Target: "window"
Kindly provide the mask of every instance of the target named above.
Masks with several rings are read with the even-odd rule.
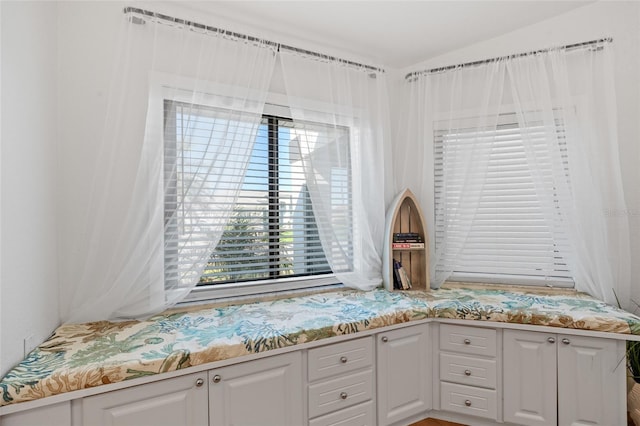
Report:
[[[566,148],[563,123],[557,117],[554,130],[560,148],[552,152],[545,140],[545,130],[541,122],[531,123],[525,128],[521,128],[514,114],[504,114],[499,117],[499,126],[481,130],[468,128],[434,130],[435,192],[435,240],[436,250],[447,238],[447,246],[440,262],[436,267],[437,271],[453,271],[449,280],[563,286],[574,286],[568,265],[571,251],[565,224],[561,219],[557,205],[561,195],[554,186],[552,167],[562,167],[568,180]],[[479,148],[489,153],[486,167],[481,170],[456,172],[456,164],[460,164],[462,155],[470,153],[470,144],[480,144]],[[537,170],[532,174],[522,136],[526,135],[537,161]],[[463,204],[459,203],[463,190],[467,199],[471,198],[472,202]]]
[[[167,280],[175,279],[182,260],[177,258],[177,247],[183,237],[180,226],[171,223],[187,175],[197,173],[199,180],[205,182],[215,173],[218,186],[227,183],[224,174],[231,167],[246,167],[237,197],[223,219],[224,232],[209,258],[203,274],[199,277],[199,287],[218,288],[261,286],[262,290],[253,292],[269,291],[273,283],[287,282],[285,289],[306,286],[298,277],[315,278],[332,272],[323,251],[305,177],[298,137],[319,139],[338,133],[339,149],[349,156],[348,128],[330,126],[319,123],[293,123],[291,119],[270,115],[263,116],[249,158],[221,161],[206,153],[232,126],[243,127],[242,123],[236,123],[224,109],[165,101],[165,257]],[[350,169],[337,167],[331,180],[336,199],[350,208]],[[201,191],[197,200],[191,200],[190,205],[205,210],[223,209],[229,198],[212,197],[211,191]],[[208,232],[204,231],[189,238],[208,239]]]

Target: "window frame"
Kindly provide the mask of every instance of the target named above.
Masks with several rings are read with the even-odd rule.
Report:
[[[279,278],[210,285],[196,285],[180,303],[187,304],[228,299],[239,299],[268,296],[279,293],[318,292],[345,287],[336,277],[334,272],[321,274]],[[165,149],[164,120],[164,104],[165,100],[189,103],[193,101],[192,91],[183,87],[194,87],[192,79],[156,72],[150,76],[147,128],[145,132],[161,142],[163,154]],[[230,108],[224,101],[228,93],[234,93],[224,85],[209,82],[197,84],[200,99],[199,103],[205,106]],[[262,116],[274,116],[287,120],[293,120],[287,101],[287,96],[269,92],[262,112]],[[319,112],[320,116],[324,114],[323,110],[331,111],[320,102],[309,100],[306,104],[312,109]],[[353,130],[349,123],[348,114],[341,114],[344,120],[336,124],[347,127],[351,139]],[[333,122],[325,123],[318,120],[318,124],[337,125]],[[159,230],[162,234],[164,239],[164,230]],[[164,265],[164,252],[162,263]],[[161,285],[165,287],[164,280]]]
[[[505,285],[517,285],[541,287],[575,288],[575,277],[553,277],[549,278],[542,276],[499,273],[494,274],[486,272],[460,271],[454,270],[446,281],[451,282],[470,282]],[[437,248],[437,240],[438,224],[442,221],[438,217],[438,203],[439,199],[438,180],[443,180],[443,173],[437,174],[438,167],[443,167],[442,154],[437,154],[438,149],[442,150],[443,134],[449,130],[455,131],[456,129],[449,129],[444,124],[452,117],[444,116],[438,116],[431,122],[430,135],[432,139],[432,154],[433,204],[431,221],[433,236],[433,248]],[[515,125],[520,128],[515,107],[511,105],[503,107],[498,112],[490,111],[498,115],[499,122],[498,129]],[[465,111],[454,115],[454,120],[464,123],[468,121],[478,116],[470,111]],[[568,168],[569,160],[566,153],[567,149],[565,146],[561,161],[563,162],[567,176],[570,180]],[[565,254],[569,257],[573,256],[570,240],[565,248]],[[556,131],[566,132],[566,127],[564,123],[560,126],[556,123]],[[570,260],[563,258],[568,269]],[[432,267],[437,270],[438,264]],[[465,128],[461,123],[460,128]],[[508,116],[514,116],[507,120]],[[566,229],[564,234],[568,234]]]

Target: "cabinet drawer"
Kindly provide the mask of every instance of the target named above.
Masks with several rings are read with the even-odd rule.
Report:
[[[351,407],[314,419],[309,422],[309,426],[372,426],[375,424],[374,417],[374,408],[372,400],[364,403]]]
[[[371,366],[373,358],[373,342],[372,337],[363,338],[325,346],[309,350],[308,353],[308,376],[309,382],[328,377],[344,373]]]
[[[497,392],[493,390],[441,382],[440,386],[441,408],[443,410],[481,417],[496,420],[497,418]]]
[[[496,357],[496,329],[461,326],[446,324],[440,324],[440,350],[452,351],[460,353]]]
[[[364,371],[337,378],[327,380],[309,386],[308,399],[309,397],[309,417],[312,418],[370,400],[373,394],[373,370],[369,369]]]
[[[495,389],[497,380],[496,361],[493,359],[483,359],[448,353],[440,353],[440,380],[473,386],[479,386],[492,389]]]

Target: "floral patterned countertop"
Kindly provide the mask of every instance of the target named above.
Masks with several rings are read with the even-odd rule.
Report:
[[[109,322],[105,321],[82,324],[68,324],[60,326],[49,339],[40,345],[0,381],[0,406],[38,399],[63,393],[142,377],[341,335],[428,318],[460,319],[538,325],[616,333],[640,335],[640,318],[584,294],[571,291],[549,293],[523,288],[464,285],[423,292],[390,292],[382,289],[366,292],[347,290],[237,305],[198,307],[171,310],[143,321]]]

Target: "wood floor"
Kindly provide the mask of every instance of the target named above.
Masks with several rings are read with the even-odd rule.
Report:
[[[457,423],[450,422],[431,418],[428,418],[412,424],[409,426],[464,426],[464,425]]]

